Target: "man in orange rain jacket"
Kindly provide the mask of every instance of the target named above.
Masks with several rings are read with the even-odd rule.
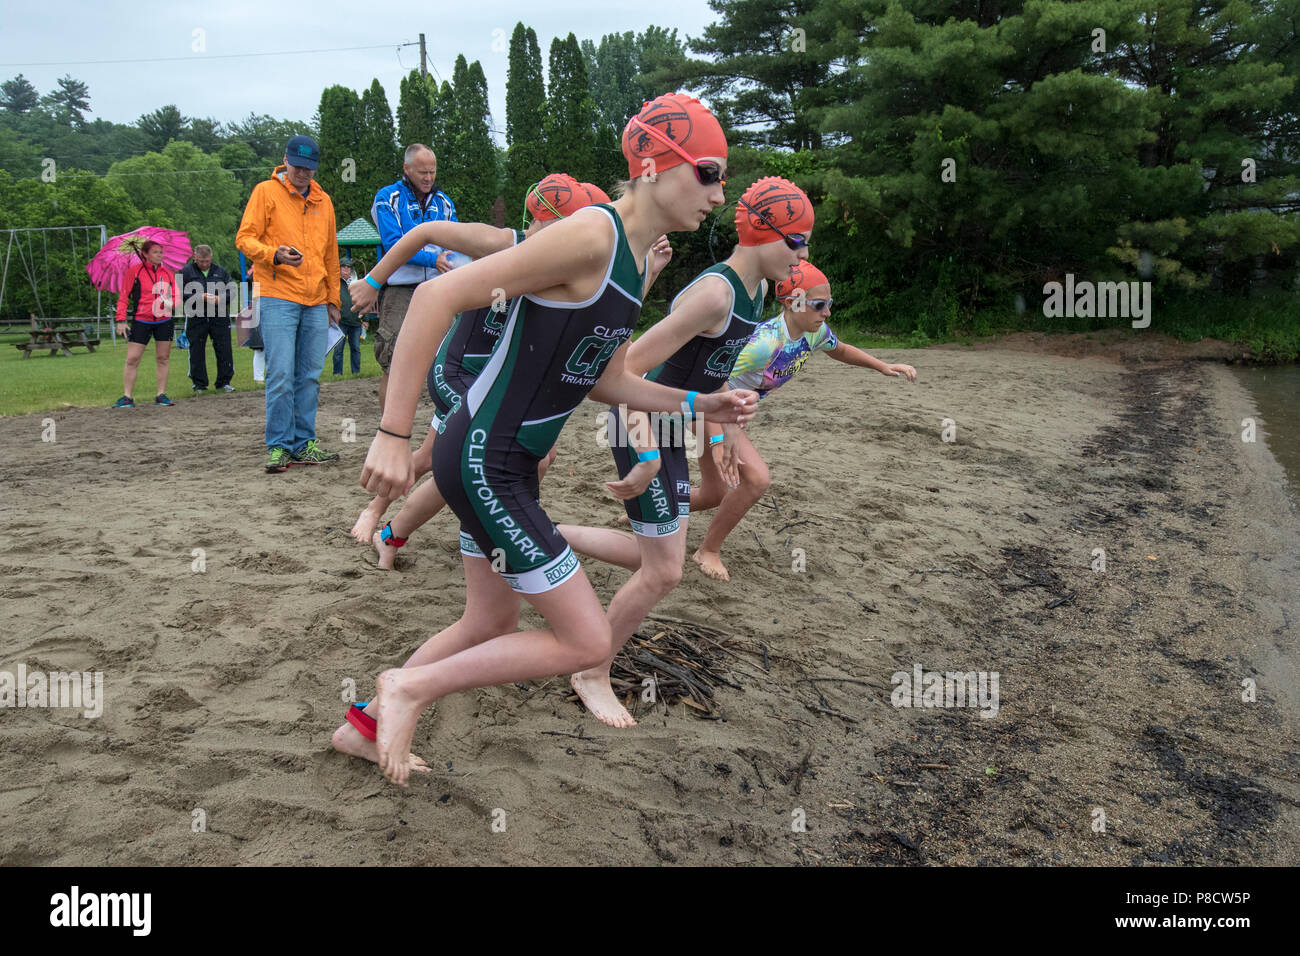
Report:
[[[253,264],[253,281],[259,307],[257,320],[266,351],[266,412],[265,441],[270,453],[266,472],[284,472],[292,465],[314,465],[340,458],[322,449],[317,442],[315,427],[321,373],[328,346],[328,327],[339,325],[340,283],[335,214],[331,199],[313,179],[320,159],[318,145],[308,136],[297,135],[288,140],[284,164],[253,189],[236,236],[236,245]]]

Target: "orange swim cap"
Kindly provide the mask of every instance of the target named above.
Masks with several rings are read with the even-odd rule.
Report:
[[[587,205],[596,204],[609,204],[611,200],[604,190],[592,183],[588,182],[583,182],[579,185],[588,193],[588,200]]]
[[[543,221],[566,217],[597,200],[592,200],[586,188],[571,176],[565,173],[554,173],[547,176],[530,189],[526,197],[526,205],[531,219]]]
[[[792,267],[789,277],[778,282],[776,286],[776,296],[781,302],[794,300],[798,291],[802,290],[806,295],[808,291],[820,285],[829,285],[829,281],[822,271],[806,260]]]
[[[634,179],[648,172],[658,173],[688,161],[659,137],[669,139],[676,147],[697,160],[707,157],[726,158],[728,151],[725,135],[714,114],[698,100],[680,93],[669,93],[645,102],[640,110],[627,124],[622,135],[622,151],[628,161],[629,177]]]
[[[814,225],[813,205],[805,192],[788,180],[777,177],[763,177],[750,186],[736,205],[736,224],[740,246],[752,246],[782,240],[776,229],[787,234],[808,234]]]

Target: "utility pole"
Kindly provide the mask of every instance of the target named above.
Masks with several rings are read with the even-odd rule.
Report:
[[[420,62],[420,70],[422,78],[427,76],[426,42],[424,33],[419,33]]]

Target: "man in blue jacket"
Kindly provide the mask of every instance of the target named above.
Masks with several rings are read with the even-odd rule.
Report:
[[[447,195],[436,188],[437,158],[428,146],[417,143],[407,147],[404,154],[403,178],[377,191],[372,208],[372,218],[379,232],[382,255],[394,246],[407,231],[424,222],[444,220],[458,221],[454,205]],[[379,319],[375,335],[375,356],[382,370],[379,393],[381,415],[384,408],[392,351],[416,285],[451,269],[448,252],[430,243],[392,274],[379,297]]]

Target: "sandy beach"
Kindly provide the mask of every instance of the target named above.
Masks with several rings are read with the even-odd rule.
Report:
[[[378,415],[373,379],[323,385],[317,431],[341,463],[266,476],[261,392],[206,397],[169,408],[82,409],[1,419],[0,670],[103,672],[102,716],[66,709],[0,708],[0,864],[233,864],[1295,864],[1300,861],[1300,666],[1295,641],[1300,614],[1300,531],[1262,422],[1257,442],[1242,442],[1242,420],[1256,414],[1248,394],[1222,364],[1153,353],[1127,365],[1106,354],[1055,354],[1022,342],[1013,347],[879,352],[918,367],[916,385],[816,357],[793,383],[763,402],[751,435],[773,470],[773,489],[728,541],[729,585],[709,581],[689,562],[682,584],[655,612],[727,633],[726,677],[711,715],[679,703],[638,704],[638,727],[614,731],[585,714],[563,679],[487,689],[442,700],[422,720],[413,746],[435,769],[402,792],[372,766],[330,750],[349,680],[366,699],[377,676],[459,615],[464,595],[453,515],[444,512],[413,537],[390,574],[346,534],[367,498],[357,479]],[[610,524],[623,510],[603,491],[613,460],[596,442],[598,406],[588,403],[571,418],[541,498],[555,522]],[[997,672],[996,714],[988,707],[895,707],[895,674]],[[628,573],[587,560],[587,572],[606,603]],[[704,535],[703,516],[690,522],[688,555]]]

